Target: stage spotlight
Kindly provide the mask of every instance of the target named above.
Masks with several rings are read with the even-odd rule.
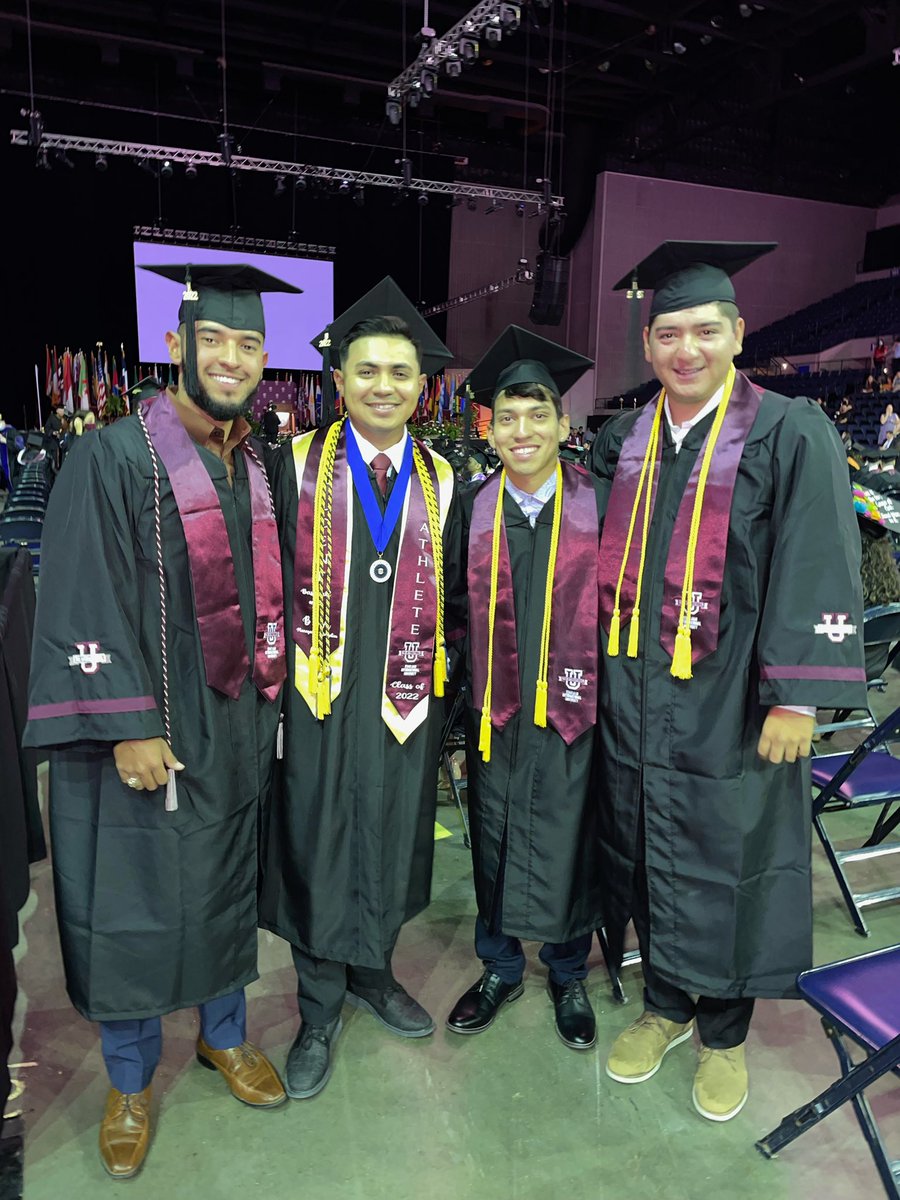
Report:
[[[389,121],[393,125],[398,125],[402,117],[402,109],[399,102],[392,100],[388,100],[386,104],[386,115]]]
[[[418,86],[408,93],[407,100],[408,107],[413,109],[418,107],[421,99],[421,93]]]
[[[525,206],[524,202],[518,202],[515,208],[516,216],[519,218],[524,218],[525,212]]]
[[[365,203],[365,192],[362,185],[357,185],[353,192],[353,202],[358,208],[362,208]]]
[[[64,149],[55,149],[55,158],[58,163],[70,169],[74,169],[74,163]]]
[[[307,178],[303,174],[296,176],[294,183],[295,191],[300,192],[304,192],[307,190],[308,184]]]
[[[457,59],[449,59],[444,64],[445,73],[449,77],[457,77],[461,75],[462,71],[462,63]]]
[[[519,27],[521,14],[519,6],[511,4],[500,4],[499,17],[501,26],[506,30],[511,32]]]
[[[470,64],[476,61],[479,55],[479,44],[476,39],[468,38],[461,38],[459,45],[459,54],[464,64]]]
[[[492,45],[498,45],[502,40],[502,31],[499,26],[493,25],[487,25],[484,31],[485,40]]]
[[[701,45],[705,46],[710,45],[713,41],[713,36],[709,34],[702,34],[699,39]]]
[[[187,163],[184,174],[187,180],[194,180],[197,178],[198,172],[197,166],[193,163]]]
[[[159,170],[160,177],[163,179],[168,180],[172,178],[174,174],[174,166],[170,160],[164,160],[161,164]]]
[[[605,73],[609,71],[611,65],[609,60],[605,60],[597,64],[597,70],[603,73]]]
[[[105,155],[101,153],[97,153],[95,160],[95,167],[98,172],[105,172],[108,168],[108,161]]]
[[[341,181],[339,186],[338,191],[341,196],[349,196],[351,193],[351,186],[350,181],[345,179]]]
[[[420,80],[421,90],[424,95],[429,96],[433,93],[437,85],[437,77],[434,71],[430,70],[423,70],[420,74]]]
[[[717,13],[710,18],[709,22],[712,27],[716,29],[722,29],[725,24],[725,20],[723,16]]]
[[[279,173],[275,178],[274,193],[275,197],[281,197],[285,192],[285,176]]]
[[[424,207],[428,205],[429,201],[428,195],[424,191],[417,194],[417,202],[420,207]]]
[[[47,148],[42,146],[38,149],[35,162],[36,168],[46,171],[51,171],[52,167]]]
[[[467,207],[468,211],[473,212],[477,212],[477,200],[473,197],[469,197],[467,201]]]
[[[746,19],[752,16],[753,10],[749,4],[742,3],[737,7],[741,17]]]
[[[675,41],[672,47],[676,55],[681,55],[685,54],[687,50],[687,46],[683,42]]]

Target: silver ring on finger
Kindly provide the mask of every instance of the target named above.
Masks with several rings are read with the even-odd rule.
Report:
[[[126,781],[126,783],[129,788],[136,789],[140,787],[141,783],[140,778],[135,776],[130,776]]]

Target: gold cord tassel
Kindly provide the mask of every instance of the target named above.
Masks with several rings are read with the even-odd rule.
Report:
[[[635,607],[630,618],[628,642],[627,647],[627,657],[633,659],[638,657],[640,610]]]
[[[610,626],[607,652],[609,657],[617,657],[619,653],[620,629],[620,612],[618,608],[613,611],[610,622]]]
[[[692,651],[690,630],[679,625],[676,634],[672,662],[670,672],[674,677],[687,680],[692,678]]]
[[[433,676],[434,680],[434,693],[436,697],[440,698],[444,696],[445,692],[445,685],[448,680],[446,662],[446,649],[443,643],[436,647]]]
[[[478,748],[484,762],[489,762],[491,755],[491,747],[492,729],[489,706],[482,710],[479,734],[479,741]]]
[[[317,695],[317,717],[320,719],[331,714],[330,677],[330,670],[326,669],[320,673],[318,680]]]
[[[536,689],[534,719],[534,724],[544,729],[547,725],[548,695],[548,685],[546,680],[539,679],[536,684]]]

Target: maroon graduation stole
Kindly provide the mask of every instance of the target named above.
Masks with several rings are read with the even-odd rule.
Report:
[[[294,684],[315,717],[324,720],[341,691],[347,628],[347,603],[353,523],[352,478],[348,463],[343,422],[293,439],[292,452],[298,490],[297,524],[294,567],[293,637],[296,644]],[[413,450],[414,466],[400,523],[400,545],[392,576],[377,585],[393,589],[386,653],[381,716],[401,744],[426,719],[431,691],[441,697],[446,676],[446,654],[443,629],[443,574],[441,537],[453,492],[453,474],[449,464],[416,441]],[[358,567],[365,570],[379,557],[373,544],[371,561]]]
[[[675,659],[680,626],[688,631],[690,655],[685,678],[690,678],[690,667],[715,651],[718,641],[722,589],[732,497],[743,449],[760,406],[760,394],[742,374],[735,372],[730,397],[727,382],[720,408],[727,404],[717,430],[715,421],[698,455],[687,486],[681,499],[667,557],[660,634],[661,646]],[[645,406],[623,443],[609,499],[600,548],[601,621],[608,635],[614,626],[616,633],[610,637],[610,656],[618,654],[617,622],[613,625],[618,591],[618,613],[623,627],[634,612],[645,547],[642,536],[632,537],[626,562],[626,547],[640,517],[635,504],[655,420],[663,420],[664,392]],[[715,430],[717,436],[704,479],[699,524],[695,520],[695,501],[709,441]],[[651,465],[649,514],[655,501],[662,445],[660,438],[659,451]],[[681,617],[685,579],[690,570],[691,584],[686,602],[690,614]],[[628,657],[637,656],[637,638],[629,639]]]
[[[165,467],[180,517],[187,546],[193,595],[208,686],[236,700],[250,671],[234,567],[227,530],[216,489],[169,397],[162,391],[141,410],[154,448]],[[243,444],[239,448],[243,453],[250,487],[255,614],[253,681],[267,701],[274,701],[286,676],[286,664],[280,548],[268,485],[262,469],[249,447]]]
[[[599,625],[598,541],[599,524],[595,491],[587,472],[571,464],[562,463],[556,498],[561,506],[555,564],[550,593],[552,597],[545,720],[537,681],[535,724],[544,725],[548,721],[568,745],[596,722]],[[498,544],[495,551],[495,514],[504,501],[500,489],[506,473],[497,471],[479,489],[474,500],[469,536],[468,565],[469,626],[474,706],[483,710],[488,689],[490,726],[500,732],[521,706],[513,585],[505,523],[500,521]],[[492,648],[490,634],[491,592],[495,589]],[[489,659],[500,666],[489,673]],[[493,565],[496,560],[496,578],[492,589]]]

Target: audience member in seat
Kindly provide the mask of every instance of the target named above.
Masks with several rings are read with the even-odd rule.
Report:
[[[888,403],[879,419],[881,427],[878,436],[878,446],[883,449],[889,449],[900,427],[900,417],[894,412],[893,405]]]

